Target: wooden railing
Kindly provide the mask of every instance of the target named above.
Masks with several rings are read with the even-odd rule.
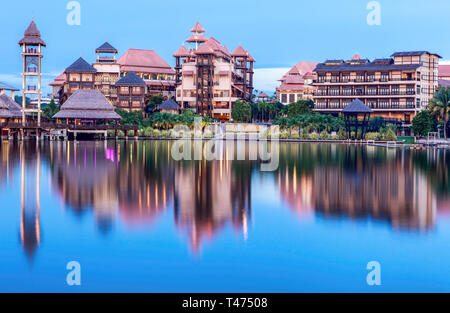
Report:
[[[18,129],[27,128],[53,129],[65,129],[74,131],[79,130],[124,130],[122,131],[131,130],[138,130],[138,126],[134,125],[111,125],[107,124],[103,125],[80,125],[66,124],[46,123],[42,123],[39,125],[35,122],[28,122],[24,125],[21,123],[4,122],[0,124],[0,128]]]

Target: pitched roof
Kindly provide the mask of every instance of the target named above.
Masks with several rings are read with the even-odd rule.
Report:
[[[185,57],[189,56],[189,51],[183,46],[181,46],[173,55],[173,57]]]
[[[61,107],[60,111],[53,116],[53,118],[66,118],[89,119],[118,119],[122,118],[114,111],[114,108],[100,91],[95,89],[85,90],[79,89],[67,99]]]
[[[52,86],[61,86],[65,83],[66,75],[65,73],[62,73],[56,77],[49,85]]]
[[[112,46],[112,45],[107,42],[106,42],[103,44],[95,50],[96,53],[100,53],[104,52],[109,53],[118,53],[118,50]]]
[[[194,53],[198,55],[207,54],[212,54],[226,58],[230,58],[231,57],[226,47],[222,46],[220,42],[215,39],[215,38],[211,37],[208,41],[204,43],[201,47],[194,51]]]
[[[205,42],[209,39],[207,37],[201,34],[194,34],[190,36],[186,41],[187,42]]]
[[[241,45],[239,45],[233,52],[231,55],[231,56],[236,57],[246,57],[247,55],[244,49],[243,49]]]
[[[180,107],[177,103],[173,98],[170,98],[161,103],[158,107],[158,109],[172,110],[176,110],[180,109]]]
[[[269,97],[266,93],[262,92],[256,97],[261,98],[269,98]]]
[[[25,44],[36,44],[34,45],[41,44],[42,46],[46,46],[46,43],[41,39],[41,35],[33,19],[27,28],[24,33],[24,37],[19,41],[19,45],[21,46]]]
[[[98,71],[85,60],[81,57],[78,59],[72,64],[68,67],[66,68],[65,72],[96,72]]]
[[[304,75],[313,71],[319,63],[317,62],[301,61],[298,63],[289,70],[280,80],[283,81],[288,77],[292,75],[299,75],[303,77]]]
[[[354,101],[349,104],[344,108],[342,112],[347,113],[371,113],[372,111],[371,109],[364,104],[361,100],[357,99],[354,100]]]
[[[352,64],[345,62],[333,65],[325,63],[319,63],[313,72],[342,71],[375,71],[404,70],[413,70],[421,66],[423,64],[383,64],[371,62],[367,63],[356,64]]]
[[[248,61],[252,62],[256,62],[256,60],[252,57],[248,51],[249,50],[246,50],[247,58],[248,56]]]
[[[146,86],[146,84],[142,78],[137,75],[133,72],[129,72],[128,74],[117,81],[115,85],[118,86]]]
[[[20,106],[13,100],[8,96],[5,94],[1,94],[0,97],[0,117],[5,118],[17,118],[22,117],[22,110]]]
[[[205,31],[205,29],[201,26],[199,22],[197,22],[195,26],[190,30],[190,32],[197,33],[204,33]]]
[[[174,74],[175,72],[169,64],[165,61],[153,50],[129,49],[119,58],[117,62],[121,67],[121,71],[128,72],[130,71],[148,73],[161,73]]]
[[[7,84],[0,82],[0,90],[16,91],[19,91],[19,89],[11,86]]]
[[[400,56],[420,56],[424,54],[429,54],[439,56],[437,57],[441,58],[441,56],[437,54],[428,52],[429,51],[405,51],[403,52],[396,52],[391,55],[391,57]]]
[[[361,60],[362,59],[357,52],[352,58],[352,60]]]

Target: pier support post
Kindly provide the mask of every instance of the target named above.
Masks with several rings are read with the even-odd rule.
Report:
[[[77,139],[77,132],[74,132],[74,141],[78,140]]]

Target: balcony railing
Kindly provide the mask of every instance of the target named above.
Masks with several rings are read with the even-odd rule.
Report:
[[[416,95],[415,90],[397,91],[389,91],[380,90],[376,91],[367,91],[369,92],[354,91],[348,92],[350,91],[345,91],[341,92],[337,91],[319,91],[315,93],[315,96],[369,96],[367,97],[374,96],[386,96],[397,95],[412,96]]]
[[[390,103],[379,103],[375,104],[368,104],[368,106],[372,109],[415,109],[415,107],[414,103],[408,103],[404,104],[396,103],[388,104]],[[322,110],[325,109],[338,109],[342,110],[344,108],[349,104],[347,103],[343,104],[333,103],[323,104],[325,103],[317,103],[314,107],[314,109]]]
[[[369,78],[357,78],[353,79],[345,78],[332,78],[326,79],[320,78],[314,81],[316,83],[347,83],[351,82],[358,83],[363,83],[368,82],[366,83],[377,82],[388,82],[409,81],[420,81],[419,77],[417,79],[413,77],[409,78],[392,78],[382,77],[377,79],[367,77]]]

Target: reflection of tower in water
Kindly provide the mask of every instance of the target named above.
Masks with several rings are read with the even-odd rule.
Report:
[[[22,143],[20,147],[21,185],[21,211],[20,234],[21,243],[28,258],[32,259],[41,241],[40,216],[40,155],[39,146],[37,146],[36,155],[36,162],[33,166],[33,163],[27,164],[25,158],[24,144]]]
[[[251,166],[247,163],[238,168],[235,163],[226,160],[202,161],[176,164],[175,177],[175,222],[179,228],[188,234],[191,247],[195,254],[199,251],[204,240],[211,240],[218,230],[230,222],[237,231],[241,230],[245,239],[247,238],[248,222],[251,216]]]

